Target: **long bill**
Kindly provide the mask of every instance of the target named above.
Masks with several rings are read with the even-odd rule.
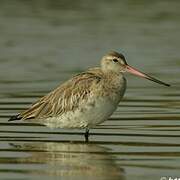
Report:
[[[170,84],[168,84],[157,79],[148,75],[148,74],[143,73],[136,69],[128,65],[126,65],[126,71],[130,73],[140,77],[145,78],[154,82],[161,84],[165,86],[170,86]]]

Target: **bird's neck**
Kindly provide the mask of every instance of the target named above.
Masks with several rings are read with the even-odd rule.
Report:
[[[126,87],[126,80],[123,75],[122,73],[114,73],[110,72],[112,73],[106,73],[104,77],[104,88],[108,95],[112,101],[118,104],[122,97],[123,97]]]
[[[122,78],[124,77],[123,74],[124,73],[111,71],[107,71],[103,73],[105,74],[105,76],[110,79],[114,79],[119,78],[117,79]]]

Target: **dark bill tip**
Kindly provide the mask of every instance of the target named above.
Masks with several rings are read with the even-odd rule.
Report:
[[[161,84],[165,86],[170,87],[171,85],[161,81],[152,77],[147,75],[145,78],[154,82]]]

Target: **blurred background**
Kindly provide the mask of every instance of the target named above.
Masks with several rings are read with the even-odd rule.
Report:
[[[180,2],[176,0],[171,1],[165,0],[126,0],[122,1],[114,0],[110,1],[106,0],[93,1],[89,0],[15,0],[11,1],[0,0],[0,179],[47,179],[57,179],[61,177],[65,179],[121,179],[140,180],[145,178],[149,180],[160,179],[161,176],[171,176],[175,177],[179,175],[180,153],[179,149],[180,143],[179,137],[180,125],[180,94],[179,90],[180,86]],[[101,57],[112,49],[124,54],[129,64],[162,80],[173,85],[169,88],[163,87],[148,81],[127,75],[128,81],[128,88],[124,100],[109,120],[91,131],[91,144],[86,146],[83,142],[83,131],[77,130],[51,130],[45,127],[21,123],[7,123],[8,117],[26,108],[33,102],[75,74],[94,66],[98,66]],[[99,163],[97,173],[86,173],[85,169],[93,169],[95,163]],[[82,164],[80,153],[87,155],[86,164]],[[33,152],[39,152],[44,153],[40,160]],[[103,169],[109,169],[111,173],[107,174]],[[70,169],[73,174],[68,174]],[[70,144],[69,140],[75,142]],[[41,142],[41,147],[37,144]],[[72,154],[75,150],[77,154]]]
[[[18,0],[10,1],[0,0],[0,31],[1,35],[0,42],[0,60],[1,64],[0,69],[1,75],[1,79],[8,80],[20,79],[29,81],[59,78],[59,72],[64,71],[84,70],[90,66],[94,66],[99,64],[99,60],[103,55],[111,50],[115,50],[123,53],[126,57],[129,63],[137,66],[149,72],[155,73],[171,71],[173,65],[178,64],[180,53],[179,49],[180,43],[179,37],[180,27],[179,19],[180,15],[180,4],[178,0],[170,1],[161,0],[155,1],[138,0],[138,1],[129,0],[125,1],[107,1],[103,0],[97,1],[85,0],[87,1],[79,0],[74,1],[70,0],[62,1],[64,0],[29,0],[31,1]]]

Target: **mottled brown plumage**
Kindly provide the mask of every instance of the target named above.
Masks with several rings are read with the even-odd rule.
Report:
[[[99,68],[95,68],[82,73],[75,76],[71,79],[64,83],[60,86],[39,100],[28,109],[17,116],[23,120],[30,119],[37,119],[42,118],[53,117],[59,115],[60,115],[69,111],[74,111],[79,105],[83,99],[87,99],[94,85],[100,82],[102,77],[102,72]]]

